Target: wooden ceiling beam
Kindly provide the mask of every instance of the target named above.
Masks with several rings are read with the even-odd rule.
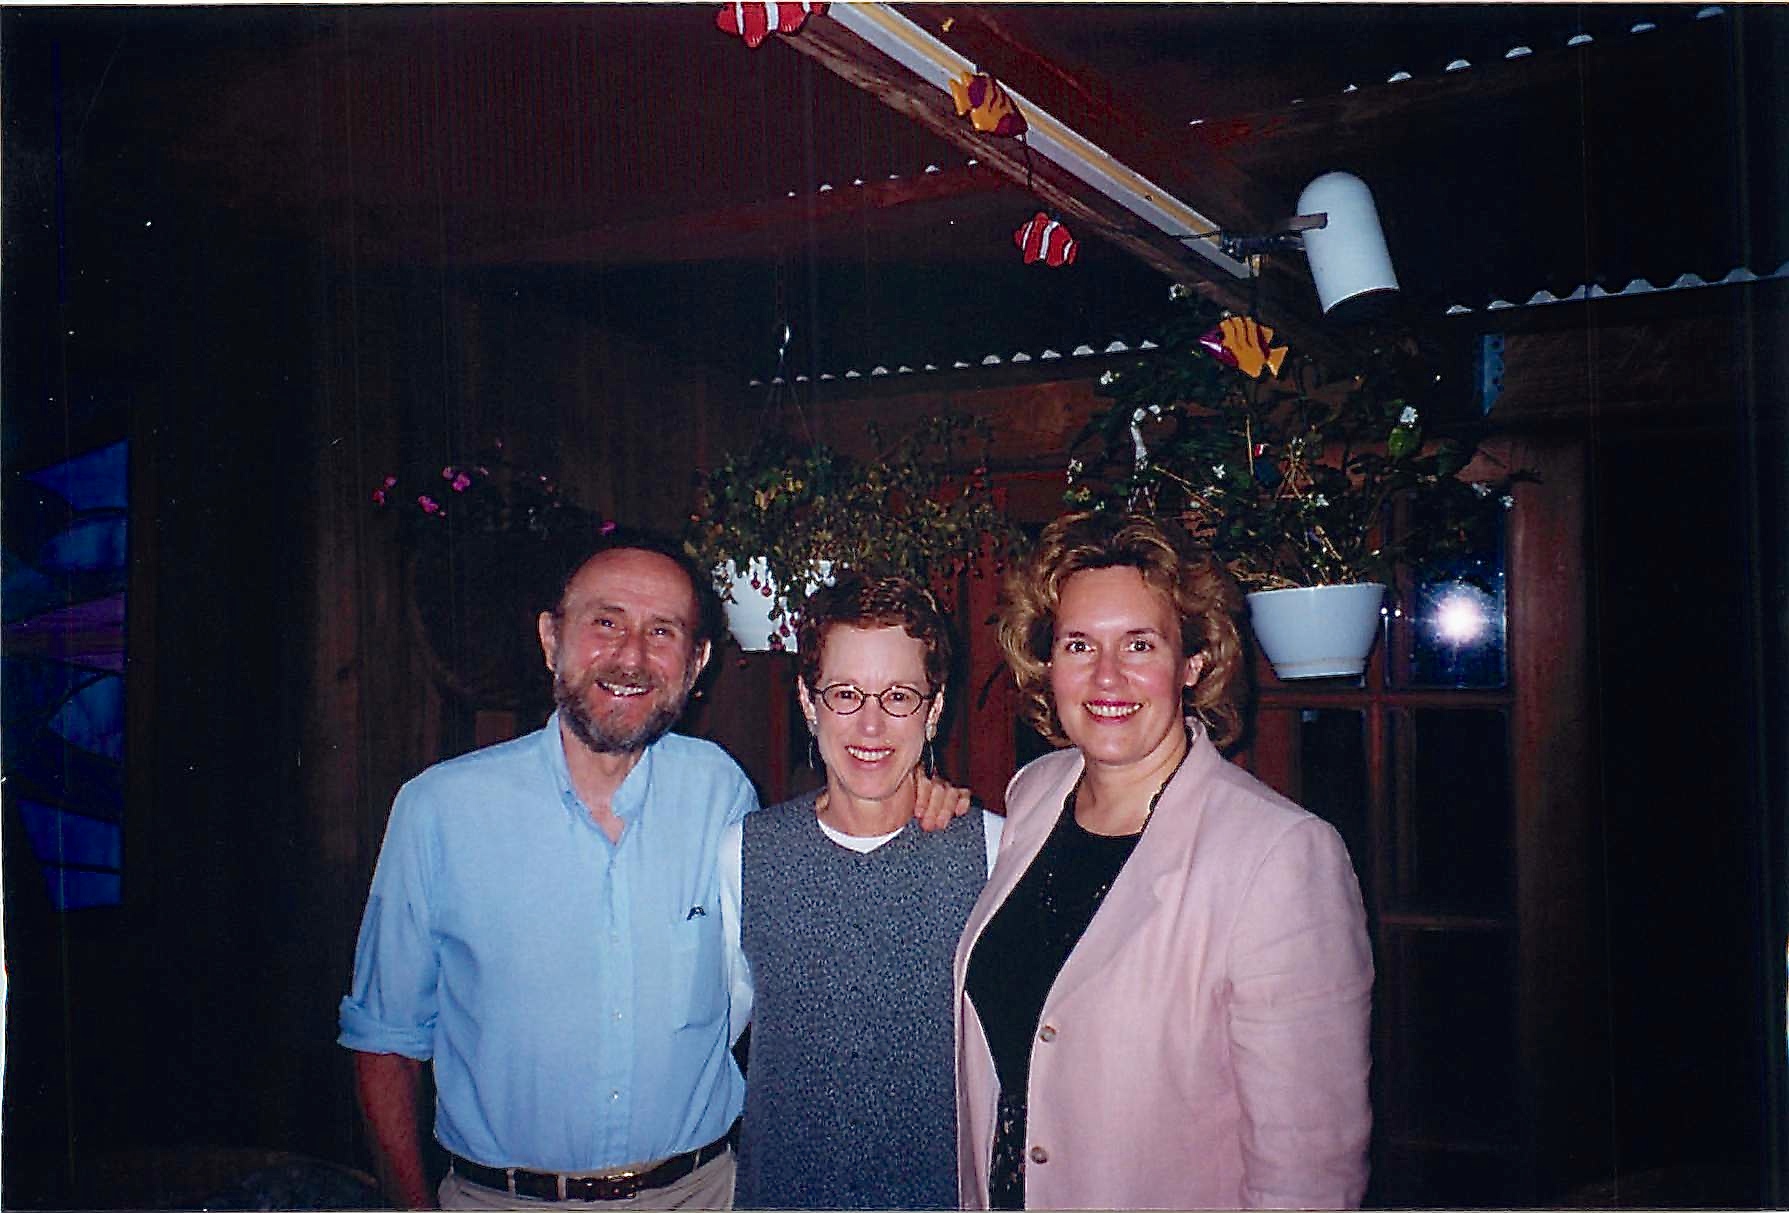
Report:
[[[1052,210],[1081,235],[1095,234],[1220,305],[1239,311],[1255,311],[1274,324],[1283,337],[1327,362],[1345,357],[1346,345],[1320,327],[1314,292],[1302,268],[1282,263],[1255,281],[1238,278],[1191,251],[1184,244],[1043,156],[1032,154],[1017,139],[986,136],[957,114],[950,97],[829,16],[810,18],[800,33],[781,41],[1037,196],[1046,210]]]
[[[900,5],[903,14],[928,28],[937,27],[940,39],[998,79],[1010,83],[1123,162],[1162,182],[1196,181],[1200,210],[1234,231],[1263,232],[1285,217],[1284,202],[1245,172],[1225,153],[1213,148],[1190,148],[1180,129],[1153,119],[1147,106],[1119,95],[1112,85],[1085,66],[1062,65],[1032,45],[1013,26],[1012,11],[1004,6],[929,3]]]

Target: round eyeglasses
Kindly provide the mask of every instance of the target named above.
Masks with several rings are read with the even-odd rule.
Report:
[[[875,699],[884,713],[893,718],[909,717],[919,711],[932,696],[909,686],[898,684],[889,687],[880,692],[870,692],[848,683],[834,683],[819,690],[818,695],[823,704],[836,715],[847,716],[860,712],[868,699]]]

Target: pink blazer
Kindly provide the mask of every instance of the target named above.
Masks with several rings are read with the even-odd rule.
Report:
[[[1027,1204],[1033,1208],[1357,1208],[1366,1184],[1371,1115],[1368,1094],[1371,957],[1360,890],[1337,832],[1222,758],[1198,728],[1193,749],[1164,794],[1139,843],[1048,995],[1033,1045],[1028,1101]],[[964,988],[968,959],[984,928],[1039,851],[1083,765],[1072,748],[1043,757],[1017,773],[1007,793],[1008,819],[995,867],[967,923],[954,960],[960,1197],[965,1208],[987,1208],[989,1163],[998,1088],[988,1044]]]

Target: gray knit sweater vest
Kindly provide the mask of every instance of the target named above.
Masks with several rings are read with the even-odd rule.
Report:
[[[939,833],[926,834],[911,822],[899,836],[864,855],[828,840],[817,825],[813,793],[746,817],[742,853],[742,945],[752,969],[755,994],[735,1204],[745,1208],[957,1208],[951,965],[956,942],[987,874],[983,814],[973,810]]]

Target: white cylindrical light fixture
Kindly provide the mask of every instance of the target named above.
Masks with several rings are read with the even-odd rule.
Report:
[[[1329,172],[1313,180],[1298,197],[1297,210],[1300,215],[1327,214],[1326,226],[1302,232],[1303,242],[1323,312],[1339,320],[1361,319],[1377,310],[1399,289],[1370,190],[1359,178],[1344,172]]]

